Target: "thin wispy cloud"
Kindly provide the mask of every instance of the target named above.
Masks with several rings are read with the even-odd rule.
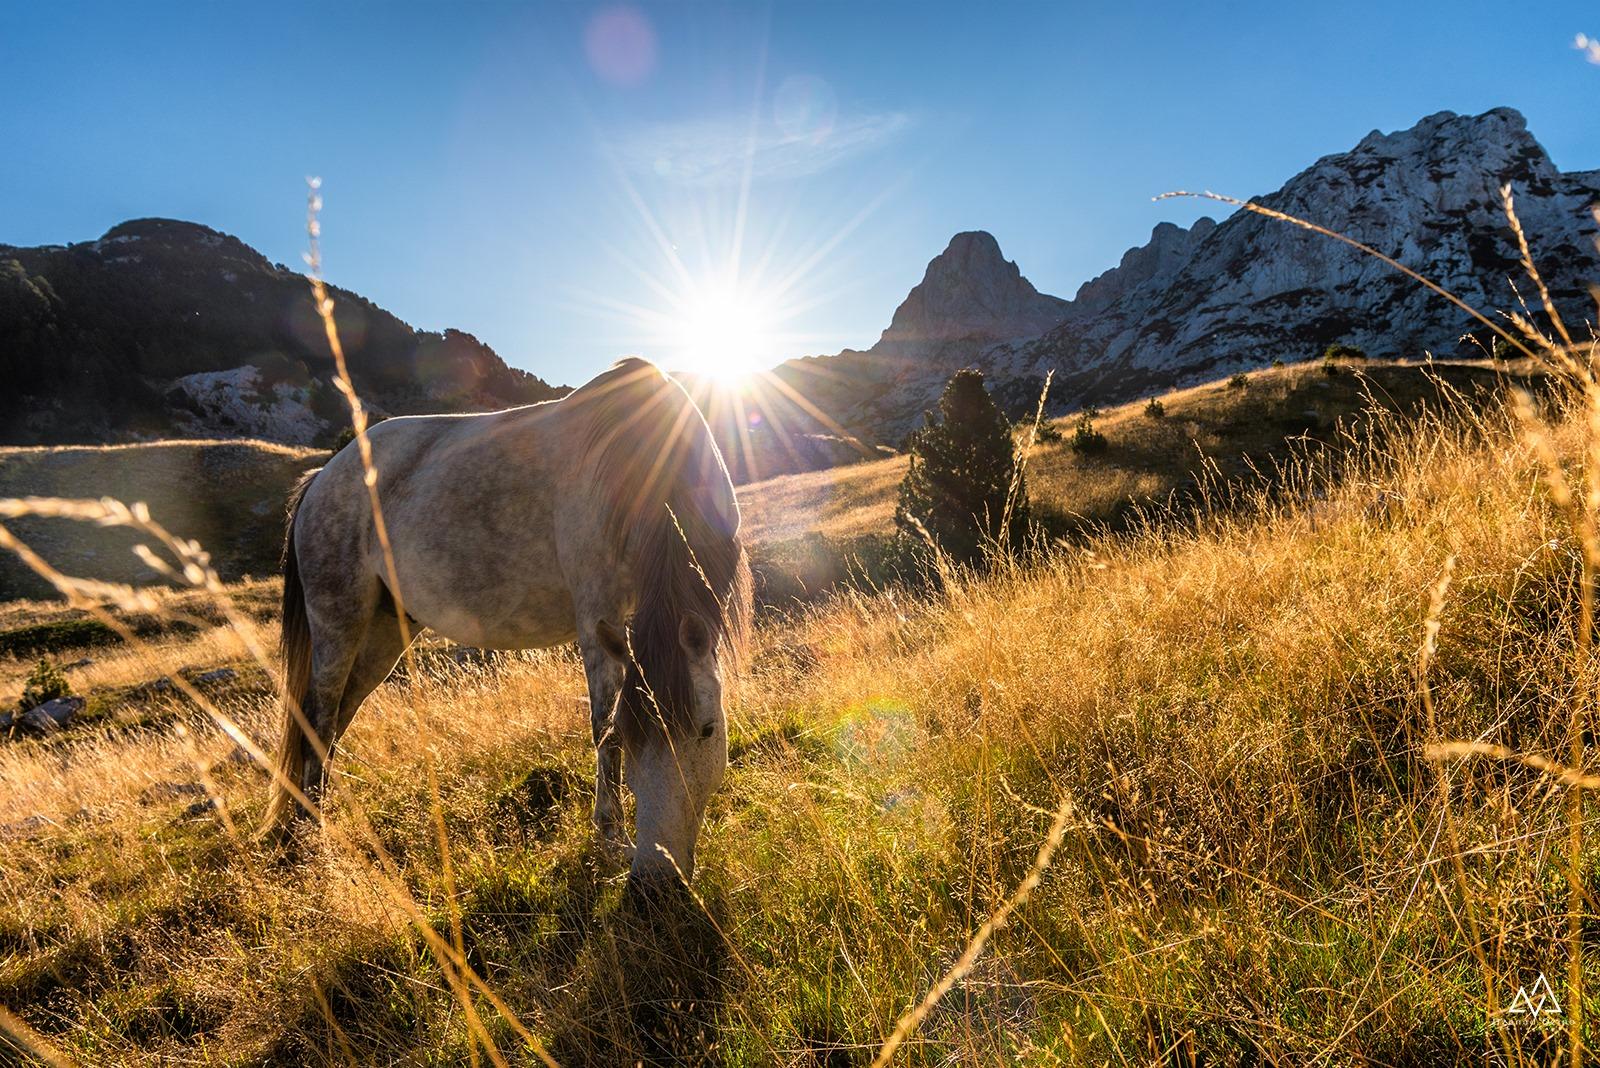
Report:
[[[821,128],[798,133],[787,131],[774,121],[752,124],[748,116],[732,116],[654,124],[629,131],[619,143],[621,161],[631,172],[693,185],[739,184],[748,172],[751,180],[794,179],[821,173],[857,156],[889,144],[911,126],[910,116],[900,112],[841,116]]]

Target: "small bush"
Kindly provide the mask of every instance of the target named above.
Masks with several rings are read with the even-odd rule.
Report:
[[[1086,454],[1100,453],[1106,450],[1108,444],[1105,436],[1094,428],[1093,419],[1094,409],[1088,409],[1081,413],[1075,425],[1070,444],[1075,451]]]
[[[1151,398],[1146,405],[1144,409],[1144,414],[1148,417],[1156,419],[1164,418],[1166,414],[1166,410],[1164,405],[1159,398]]]
[[[355,440],[355,431],[353,426],[347,426],[338,432],[331,447],[333,452],[337,453]],[[372,427],[383,421],[387,417],[379,415],[369,415],[368,422],[369,433]]]
[[[1340,343],[1334,343],[1327,346],[1323,353],[1324,362],[1339,360],[1367,360],[1367,355],[1364,350],[1356,346]]]
[[[1504,338],[1495,337],[1490,348],[1491,358],[1496,361],[1506,361],[1516,358],[1519,354],[1516,348]]]
[[[1055,423],[1048,421],[1041,421],[1039,425],[1034,439],[1037,443],[1048,444],[1058,443],[1064,440],[1064,436],[1061,430]]]
[[[20,702],[21,711],[27,711],[56,698],[71,696],[72,691],[70,685],[59,669],[47,659],[40,659],[27,678]]]
[[[1232,375],[1228,382],[1229,389],[1245,389],[1249,383],[1249,378],[1246,373],[1242,372]]]
[[[1274,358],[1271,362],[1271,367],[1278,369],[1285,367],[1285,361],[1281,358]]]

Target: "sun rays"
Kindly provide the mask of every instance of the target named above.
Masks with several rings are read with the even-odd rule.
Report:
[[[671,340],[677,352],[675,369],[703,375],[725,383],[734,383],[784,358],[776,339],[777,317],[770,298],[734,280],[713,282],[696,288],[675,311]]]
[[[743,482],[808,468],[805,435],[825,435],[854,444],[865,458],[879,454],[830,414],[843,384],[834,371],[804,357],[870,344],[871,337],[815,330],[819,309],[835,307],[867,283],[869,252],[847,242],[912,182],[915,167],[864,188],[847,189],[817,213],[774,184],[796,174],[829,170],[840,153],[859,150],[833,88],[820,76],[788,74],[769,84],[763,41],[756,50],[747,102],[719,111],[717,151],[694,147],[694,168],[662,165],[655,143],[642,164],[635,126],[610,124],[593,111],[586,115],[617,192],[614,212],[593,234],[596,248],[612,265],[615,284],[568,289],[569,305],[590,315],[615,356],[640,355],[673,375],[687,388],[717,437],[729,466]],[[775,145],[806,160],[776,173],[771,166]]]

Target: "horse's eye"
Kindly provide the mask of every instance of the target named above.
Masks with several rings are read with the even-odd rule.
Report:
[[[708,740],[713,736],[715,729],[714,721],[705,725],[701,730],[699,736],[700,740]]]

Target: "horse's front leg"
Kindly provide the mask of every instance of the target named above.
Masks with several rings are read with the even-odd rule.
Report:
[[[589,690],[592,733],[596,750],[596,774],[593,821],[603,839],[619,845],[627,844],[621,793],[622,752],[620,743],[612,731],[613,717],[622,682],[622,668],[595,643],[581,643]]]

